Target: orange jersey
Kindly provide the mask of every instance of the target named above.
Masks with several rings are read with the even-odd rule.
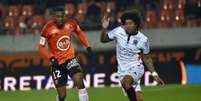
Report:
[[[89,44],[86,38],[83,33],[80,29],[78,25],[72,20],[67,20],[64,25],[63,27],[59,28],[58,27],[56,22],[55,21],[51,21],[47,23],[44,27],[41,32],[42,35],[41,35],[43,39],[40,40],[40,43],[39,52],[43,55],[49,59],[50,58],[53,56],[59,61],[59,64],[61,64],[65,62],[66,60],[71,59],[75,57],[75,51],[72,45],[71,39],[71,35],[74,33],[76,33],[81,41],[84,45],[85,47],[89,47]],[[45,46],[46,41],[48,45],[48,51],[44,51]],[[45,42],[43,42],[44,40]]]

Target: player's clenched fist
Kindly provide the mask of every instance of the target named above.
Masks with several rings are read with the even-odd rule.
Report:
[[[54,69],[55,68],[59,66],[57,59],[55,57],[51,57],[50,60],[51,65]]]

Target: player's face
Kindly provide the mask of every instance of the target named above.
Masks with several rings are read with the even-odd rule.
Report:
[[[57,11],[54,13],[54,17],[57,22],[59,26],[63,26],[65,22],[65,12],[63,11]]]
[[[130,19],[126,19],[125,22],[124,26],[126,30],[128,33],[126,34],[132,34],[136,31],[137,27],[137,25],[134,21]]]

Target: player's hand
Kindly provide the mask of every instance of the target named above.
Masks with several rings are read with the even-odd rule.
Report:
[[[107,18],[105,15],[102,19],[102,28],[107,29],[109,25],[110,19],[111,18]]]
[[[87,52],[90,58],[92,58],[94,54],[93,53],[91,47],[88,47],[87,50]]]
[[[156,80],[158,84],[160,84],[163,88],[165,85],[165,84],[163,80],[158,76],[160,75],[155,75],[153,76],[154,80]]]
[[[89,48],[88,46],[87,51],[88,55],[90,60],[90,62],[87,69],[89,70],[86,70],[90,73],[94,73],[96,70],[96,68],[94,66],[96,65],[95,61],[96,59],[94,54],[90,46]]]
[[[57,68],[59,65],[57,59],[55,57],[51,57],[50,60],[51,65],[53,68]]]
[[[95,62],[96,59],[91,47],[88,47],[87,50],[88,55],[90,60],[90,62],[92,65],[96,63]]]

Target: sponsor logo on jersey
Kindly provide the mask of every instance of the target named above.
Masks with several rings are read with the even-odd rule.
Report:
[[[73,67],[80,67],[80,65],[77,60],[78,59],[71,59],[73,60],[69,61],[66,68],[69,69],[71,69]]]
[[[59,38],[57,42],[57,48],[62,51],[67,51],[69,49],[70,45],[70,40],[69,36],[63,36]]]

